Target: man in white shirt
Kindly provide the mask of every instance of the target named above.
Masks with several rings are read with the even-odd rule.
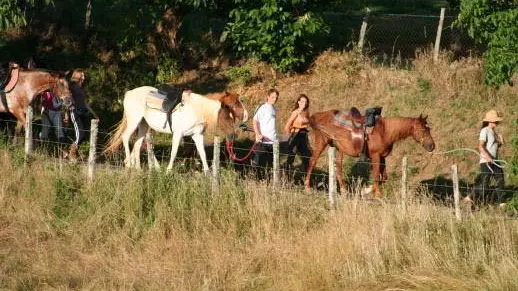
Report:
[[[273,106],[277,101],[279,93],[276,89],[269,89],[266,102],[260,105],[253,117],[253,128],[257,144],[255,148],[254,158],[252,162],[252,167],[260,167],[256,170],[262,170],[267,164],[271,165],[273,161],[273,143],[277,140],[276,129],[276,113],[277,109]]]

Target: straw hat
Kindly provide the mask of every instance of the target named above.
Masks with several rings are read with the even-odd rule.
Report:
[[[488,122],[499,122],[503,120],[503,119],[500,115],[496,110],[489,110],[485,115],[483,121]]]

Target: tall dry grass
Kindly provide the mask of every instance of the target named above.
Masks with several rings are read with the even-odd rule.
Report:
[[[456,221],[451,209],[433,202],[415,191],[405,214],[396,200],[381,204],[352,199],[341,199],[334,210],[329,210],[325,196],[320,193],[305,194],[294,188],[275,191],[263,183],[242,179],[231,171],[223,171],[220,195],[211,196],[209,180],[200,174],[173,174],[137,172],[100,168],[95,182],[88,187],[85,180],[85,167],[78,165],[64,165],[61,171],[58,164],[45,157],[36,157],[27,168],[19,164],[22,154],[18,151],[0,149],[0,172],[0,289],[11,290],[514,290],[518,289],[518,229],[516,220],[507,220],[497,213],[484,210],[460,222]]]

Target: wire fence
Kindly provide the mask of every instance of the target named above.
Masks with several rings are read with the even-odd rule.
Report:
[[[363,41],[363,51],[382,64],[395,65],[406,65],[410,60],[415,58],[417,53],[427,50],[433,47],[435,43],[441,17],[439,13],[434,15],[398,14],[385,14],[373,13],[361,15],[360,14],[327,12],[323,17],[330,26],[330,46],[336,48],[344,48]],[[486,46],[474,43],[465,30],[453,24],[457,18],[456,12],[445,10],[441,31],[440,44],[440,50],[448,50],[456,58],[479,55],[486,50]],[[362,23],[366,29],[362,40]]]
[[[279,143],[275,143],[273,153],[255,148],[255,153],[274,154],[273,163],[266,166],[257,165],[250,163],[251,158],[238,162],[230,158],[224,143],[220,142],[219,137],[215,137],[214,144],[208,147],[208,157],[212,167],[213,187],[214,192],[218,191],[220,167],[228,168],[239,172],[244,178],[266,180],[270,186],[276,189],[290,189],[299,184],[308,174],[303,167],[292,169],[282,166],[280,162],[288,157],[310,158],[290,153],[281,147]],[[117,153],[108,157],[102,155],[104,148],[102,142],[109,139],[111,132],[97,131],[97,120],[92,120],[92,130],[86,130],[90,137],[90,143],[80,149],[80,158],[77,164],[87,167],[88,180],[93,181],[96,168],[114,171],[120,171],[126,166],[125,157],[122,153]],[[451,179],[438,179],[424,183],[409,183],[406,178],[408,171],[408,166],[405,160],[402,167],[401,193],[406,193],[406,189],[423,189],[443,195],[446,201],[458,201],[461,193],[468,195],[478,192],[490,192],[495,190],[482,188],[475,184],[469,184],[458,179],[458,174],[456,169],[451,172]],[[334,148],[329,148],[327,160],[328,171],[319,169],[311,173],[310,180],[314,188],[328,192],[330,204],[333,204],[337,191],[336,180],[337,182],[335,159]],[[44,153],[51,163],[62,169],[66,156],[67,148],[70,144],[53,140],[34,138],[31,132],[28,136],[30,140],[25,139],[25,143],[34,143],[37,150]],[[199,169],[201,162],[200,158],[185,154],[172,171],[187,173],[190,171]],[[139,153],[150,166],[150,154],[162,165],[170,159],[170,155],[166,151],[154,149],[150,143]],[[347,184],[348,189],[340,189],[343,194],[358,184],[371,184],[368,171],[363,177],[349,178]],[[517,190],[515,189],[499,189],[497,195],[512,196]],[[370,161],[357,160],[354,165],[368,169],[373,165]],[[234,146],[233,150],[239,156],[251,149],[246,147]],[[11,143],[16,136],[7,133],[1,136],[4,143]],[[24,160],[28,161],[33,153],[26,147]],[[2,123],[14,126],[17,121],[9,120],[0,120]],[[184,148],[190,147],[194,148],[195,144],[189,141],[184,141]],[[40,128],[34,126],[33,131],[37,132]]]

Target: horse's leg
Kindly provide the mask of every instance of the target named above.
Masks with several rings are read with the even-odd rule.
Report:
[[[202,161],[203,166],[204,174],[208,176],[210,173],[209,167],[207,161],[206,154],[204,146],[204,138],[202,134],[198,133],[197,133],[192,136],[192,138],[194,141],[198,152]]]
[[[388,179],[387,171],[386,166],[386,159],[385,157],[381,157],[380,160],[380,164],[381,182],[383,183],[387,181]]]
[[[148,128],[146,134],[145,142],[146,142],[147,149],[152,149],[152,142],[151,131],[149,127]],[[150,157],[155,168],[155,169],[159,169],[160,167],[160,165],[155,155],[153,150],[149,150],[151,151],[148,151],[148,155],[150,155]],[[149,162],[149,159],[148,160]]]
[[[15,135],[14,133],[13,143],[16,144],[18,143],[18,138],[21,138],[22,134],[22,130],[25,128],[26,118],[25,112],[22,110],[14,110],[10,112],[16,117],[17,121],[15,129]]]
[[[314,130],[314,137],[315,149],[310,160],[306,175],[304,180],[304,184],[306,192],[310,192],[310,182],[311,174],[318,160],[318,159],[327,146],[329,141],[322,133],[316,130]]]
[[[340,195],[344,195],[346,191],[344,180],[342,176],[342,169],[344,154],[339,150],[338,149],[336,156],[336,176],[338,180],[340,187]]]
[[[133,154],[130,150],[129,141],[133,133],[139,125],[141,121],[141,119],[131,119],[129,115],[127,114],[126,113],[127,122],[127,126],[125,130],[122,134],[121,136],[123,143],[125,151],[125,166],[129,168],[133,165],[132,164],[133,159],[132,158]]]
[[[132,162],[136,169],[141,169],[140,156],[140,150],[146,134],[148,127],[146,123],[142,122],[138,125],[138,126],[136,139],[134,145],[132,152]]]
[[[167,171],[171,171],[173,167],[174,161],[176,157],[178,150],[181,139],[182,141],[183,134],[178,131],[174,131],[173,134],[172,140],[171,153],[170,161],[167,168]]]
[[[381,159],[380,155],[376,154],[370,154],[371,158],[372,172],[372,176],[374,180],[374,189],[376,198],[380,198],[381,197],[380,186],[380,165]]]

